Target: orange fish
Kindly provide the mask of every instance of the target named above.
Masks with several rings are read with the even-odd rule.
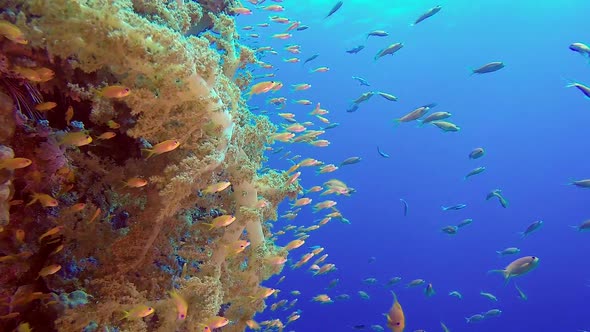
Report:
[[[53,207],[58,206],[59,203],[56,199],[49,195],[41,193],[33,193],[32,195],[32,199],[26,206],[32,205],[34,203],[38,201],[44,207]]]
[[[387,314],[384,315],[387,317],[387,325],[391,330],[393,332],[403,332],[405,328],[405,318],[403,310],[400,304],[397,299],[396,294],[392,291],[394,302],[391,308]]]
[[[142,178],[134,177],[133,177],[124,182],[125,183],[125,187],[135,188],[139,188],[144,186],[147,185],[148,181]]]
[[[37,104],[35,107],[36,110],[42,112],[51,110],[57,106],[57,103],[53,102],[42,102],[44,103]]]
[[[244,7],[235,7],[237,8],[232,8],[229,10],[235,14],[250,15],[252,14],[252,11],[249,9]]]
[[[107,86],[101,89],[98,93],[98,95],[107,98],[122,98],[128,96],[131,92],[131,91],[128,87],[120,85],[114,85],[110,86]]]
[[[155,145],[150,149],[143,149],[141,150],[148,153],[146,160],[153,156],[154,155],[159,155],[163,153],[169,152],[174,150],[180,146],[180,142],[179,141],[175,139],[170,139],[172,140],[167,140],[162,142]]]
[[[288,33],[278,33],[280,34],[275,34],[271,37],[274,38],[284,40],[288,39],[292,37],[292,35]]]
[[[72,119],[74,115],[74,111],[72,106],[69,106],[66,112],[65,116],[65,120],[68,126],[69,126]]]
[[[108,131],[107,131],[98,136],[97,139],[102,140],[107,140],[115,137],[116,135],[116,133]]]

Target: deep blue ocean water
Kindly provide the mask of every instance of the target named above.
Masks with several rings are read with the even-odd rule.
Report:
[[[272,34],[284,32],[287,26],[270,22],[270,27],[240,32],[242,41],[251,47],[271,46],[280,54],[264,56],[261,60],[275,65],[273,70],[255,69],[254,75],[276,71],[276,78],[286,86],[277,93],[253,97],[248,104],[269,112],[272,120],[282,124],[277,112],[293,112],[299,121],[313,121],[317,130],[321,123],[308,115],[314,106],[293,105],[292,100],[306,98],[330,111],[326,118],[341,125],[321,136],[332,143],[328,148],[318,148],[303,144],[276,143],[273,147],[336,164],[353,155],[364,159],[358,164],[343,167],[333,173],[316,175],[314,167],[302,169],[301,183],[306,189],[336,177],[357,190],[351,197],[324,197],[333,200],[351,225],[334,220],[311,234],[304,246],[291,252],[289,265],[295,262],[314,245],[321,245],[329,255],[327,262],[336,264],[337,272],[313,277],[306,266],[296,270],[285,267],[278,297],[267,300],[268,305],[283,299],[293,299],[290,290],[301,290],[298,305],[288,310],[267,311],[255,317],[255,321],[286,317],[298,308],[302,316],[284,331],[353,331],[351,326],[361,324],[386,326],[385,314],[393,303],[389,288],[395,291],[406,315],[406,330],[442,331],[439,322],[443,321],[451,331],[560,332],[590,329],[590,233],[579,233],[569,227],[590,218],[590,191],[565,184],[574,179],[590,179],[590,102],[575,88],[565,88],[568,79],[590,85],[590,61],[567,48],[573,42],[590,43],[589,0],[535,1],[480,0],[430,1],[345,1],[341,9],[330,18],[322,19],[337,1],[285,0],[283,16],[310,26],[306,31],[294,31],[291,40],[272,40]],[[393,120],[426,103],[438,103],[432,111],[447,111],[453,114],[449,120],[462,127],[458,133],[445,133],[431,125],[418,128],[416,123],[394,124]],[[501,275],[487,274],[488,270],[503,268],[515,258],[527,255],[540,257],[539,268],[504,285]],[[375,95],[354,113],[345,112],[351,101],[364,92],[378,90],[393,94],[400,99],[394,103]],[[313,214],[307,205],[293,222],[280,218],[275,224],[275,231],[289,224],[309,226],[324,216],[323,212]],[[270,14],[244,2],[256,14],[236,18],[240,27],[266,22]],[[470,76],[470,69],[492,61],[503,61],[506,67],[494,73]],[[502,309],[502,316],[467,325],[465,317],[494,308]],[[311,297],[325,292],[331,296],[347,293],[352,299],[328,304],[311,303]],[[436,294],[427,298],[422,287],[406,289],[404,284],[419,277],[433,284]],[[372,60],[378,50],[394,42],[404,42],[404,47],[394,55]],[[467,217],[474,222],[453,236],[441,232],[443,226],[456,224]],[[486,201],[486,194],[498,187],[511,205],[504,210],[496,200]],[[545,221],[541,230],[522,240],[518,234],[536,219]],[[281,157],[284,152],[269,156],[268,166],[287,170],[292,164]],[[441,12],[415,26],[409,26],[422,13],[440,3]],[[264,100],[281,96],[288,98],[287,109],[278,111]],[[301,63],[284,63],[282,59],[298,56],[302,61],[317,52],[321,56],[303,67]],[[517,256],[500,258],[495,251],[514,246],[523,249]],[[487,155],[474,161],[467,158],[470,150],[484,146]],[[303,92],[289,92],[290,84],[311,83],[313,88]],[[390,36],[365,39],[368,32],[379,28],[388,31]],[[294,56],[283,49],[288,44],[301,44],[302,54]],[[465,174],[479,166],[485,166],[487,171],[463,181]],[[460,211],[441,211],[441,205],[468,204]],[[382,285],[395,275],[403,278],[399,285],[387,288]],[[350,76],[360,76],[370,81],[371,87],[362,87]],[[528,295],[528,302],[517,298],[514,282]],[[362,44],[367,47],[358,54],[347,54],[345,50]],[[496,304],[478,294],[482,290],[498,296]],[[310,69],[328,65],[330,72],[309,74]],[[409,202],[409,214],[404,218],[400,197]],[[462,301],[447,295],[452,289],[462,292]],[[278,238],[282,245],[293,239],[291,232]],[[362,279],[376,277],[378,285],[364,285]],[[362,301],[356,292],[365,290],[372,298]],[[334,289],[324,290],[332,279],[341,280]],[[377,146],[392,156],[386,160],[377,153]],[[263,284],[274,288],[279,275]],[[314,204],[325,198],[310,194]],[[260,33],[259,39],[248,38],[249,33]],[[280,213],[290,209],[286,201]],[[276,4],[267,0],[262,6]]]

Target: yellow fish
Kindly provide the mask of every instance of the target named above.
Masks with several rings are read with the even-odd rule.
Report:
[[[124,311],[124,315],[121,319],[135,320],[143,318],[148,316],[154,313],[155,309],[146,305],[142,304],[140,304],[135,307],[129,311]]]
[[[24,37],[24,33],[15,25],[5,20],[0,20],[0,34],[6,38],[18,44],[28,44],[28,40]]]
[[[169,293],[176,305],[178,313],[177,315],[177,319],[180,320],[185,320],[187,316],[188,305],[185,299],[180,296],[177,292],[173,290]]]
[[[83,132],[69,132],[59,139],[58,141],[60,145],[71,145],[79,147],[82,146],[90,144],[92,141],[92,137],[89,135]]]
[[[217,217],[213,219],[211,223],[204,223],[202,224],[207,225],[211,228],[209,229],[217,228],[221,228],[229,225],[235,221],[235,216],[231,215],[223,215]]]
[[[25,158],[8,158],[10,159],[5,159],[0,161],[0,169],[4,169],[13,170],[27,167],[32,164],[32,160]]]
[[[231,185],[231,183],[229,182],[220,182],[210,185],[203,190],[203,193],[206,194],[211,194],[216,193],[222,191]]]

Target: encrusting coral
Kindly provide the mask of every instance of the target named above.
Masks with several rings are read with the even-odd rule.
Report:
[[[191,1],[105,0],[3,0],[0,19],[11,24],[27,38],[18,43],[5,34],[0,43],[2,59],[0,97],[1,144],[12,147],[15,156],[29,159],[31,164],[10,172],[0,185],[0,267],[2,271],[0,295],[7,300],[0,314],[15,317],[0,321],[0,328],[13,329],[19,321],[29,321],[40,330],[95,331],[118,327],[126,331],[196,331],[212,316],[225,316],[232,322],[224,331],[241,331],[246,321],[265,306],[260,283],[282,270],[282,265],[268,264],[267,258],[281,253],[268,238],[267,220],[277,220],[276,207],[286,197],[294,197],[300,189],[297,183],[287,184],[288,174],[272,171],[260,175],[264,148],[276,128],[264,117],[250,114],[240,93],[248,84],[249,73],[242,69],[255,61],[253,51],[238,43],[233,18],[224,13],[232,1],[209,1],[201,5]],[[235,215],[235,221],[222,229],[204,225],[219,215]],[[248,250],[233,253],[230,246],[240,240],[250,241]],[[178,297],[187,302],[187,316],[179,318]],[[226,181],[230,187],[217,190],[206,189]],[[153,308],[144,315],[135,308],[141,305]],[[53,101],[57,104],[47,111],[38,106]],[[152,150],[150,158],[141,150]],[[169,295],[174,289],[178,298]]]

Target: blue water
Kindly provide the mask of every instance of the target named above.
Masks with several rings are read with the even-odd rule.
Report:
[[[282,96],[290,99],[284,112],[296,113],[298,121],[321,123],[308,115],[314,106],[294,105],[291,100],[307,98],[331,112],[325,117],[341,124],[321,137],[331,141],[330,147],[318,148],[303,144],[276,143],[273,147],[336,164],[351,156],[362,156],[362,163],[343,167],[335,172],[316,176],[313,168],[302,169],[301,183],[306,189],[332,178],[340,179],[358,191],[350,197],[330,196],[351,225],[334,220],[311,234],[305,245],[289,254],[293,264],[314,245],[322,245],[329,256],[326,262],[336,264],[337,272],[314,277],[307,270],[310,263],[298,270],[284,269],[285,281],[276,287],[282,290],[277,299],[270,298],[267,303],[296,298],[288,292],[300,289],[299,304],[288,310],[267,311],[255,317],[255,321],[285,317],[298,308],[303,316],[284,331],[348,331],[358,324],[387,326],[384,314],[391,306],[392,296],[384,284],[390,277],[402,276],[402,283],[390,288],[396,292],[406,314],[406,330],[441,331],[440,320],[453,331],[576,331],[590,328],[588,301],[590,297],[590,233],[577,233],[569,227],[590,218],[590,191],[566,185],[572,179],[589,178],[590,102],[578,90],[565,88],[568,79],[590,84],[589,60],[567,49],[572,42],[590,42],[589,0],[542,1],[468,0],[444,1],[441,12],[412,28],[409,24],[438,1],[344,1],[343,8],[330,18],[322,20],[336,1],[284,0],[284,16],[310,26],[307,31],[294,31],[290,41],[272,40],[271,34],[283,32],[288,25],[271,23],[269,28],[254,28],[260,39],[247,39],[248,31],[240,32],[245,43],[254,47],[272,45],[279,55],[266,55],[262,60],[275,66],[277,77],[286,87],[273,95],[254,96],[249,104],[271,112],[271,119],[281,122],[274,107],[264,104],[266,98]],[[459,133],[445,133],[432,126],[417,128],[416,123],[394,125],[393,121],[419,106],[434,102],[439,104],[433,111],[451,111],[450,121],[462,127]],[[506,287],[500,275],[488,275],[487,270],[504,268],[512,259],[530,254],[540,258],[539,267],[531,273],[514,279],[530,298],[526,302],[519,299],[512,281]],[[399,102],[389,102],[377,95],[361,105],[356,113],[346,113],[350,101],[370,90],[379,90],[399,96]],[[307,205],[293,222],[281,218],[275,223],[275,231],[289,224],[310,226],[325,213],[313,214]],[[507,67],[494,73],[470,77],[470,69],[492,61],[503,61]],[[502,316],[467,325],[465,317],[494,308],[502,309]],[[351,300],[325,304],[309,302],[314,295],[320,294],[350,294]],[[433,284],[436,296],[425,297],[423,287],[406,289],[404,284],[419,277]],[[256,10],[254,15],[237,17],[240,27],[265,22],[269,13]],[[396,54],[372,61],[378,50],[394,42],[403,42],[405,47]],[[441,227],[456,224],[467,217],[475,221],[453,237],[442,232]],[[485,201],[487,193],[499,187],[511,206],[505,209],[495,200]],[[544,227],[524,240],[518,234],[535,220],[544,220]],[[278,155],[269,154],[268,166],[285,169],[292,165]],[[280,61],[297,55],[302,61],[317,52],[321,56],[305,66]],[[523,249],[519,255],[500,258],[494,251],[513,246]],[[366,32],[382,28],[391,34],[387,38],[372,37],[365,42]],[[485,157],[469,161],[468,152],[479,146],[486,148]],[[303,92],[289,92],[290,84],[311,83],[313,88]],[[302,54],[293,55],[283,50],[286,44],[301,44]],[[441,205],[468,204],[465,210],[442,212]],[[464,174],[481,165],[488,170],[465,181]],[[499,302],[493,303],[479,295],[480,290],[496,294]],[[355,56],[344,51],[362,43],[367,47]],[[330,72],[309,74],[308,69],[328,65]],[[363,87],[350,77],[354,75],[367,79],[372,86]],[[341,280],[337,287],[326,292],[325,287],[334,278]],[[378,285],[364,285],[361,280],[370,277],[378,278]],[[409,203],[408,217],[404,217],[400,197]],[[453,289],[463,293],[462,301],[447,295]],[[358,290],[366,291],[371,297],[370,301],[359,299]],[[388,160],[378,155],[377,146],[392,156]],[[279,238],[281,245],[293,239],[290,233]],[[274,288],[277,275],[263,284]],[[316,204],[325,198],[310,194]],[[271,71],[256,69],[254,76]],[[286,201],[281,212],[289,208]]]

